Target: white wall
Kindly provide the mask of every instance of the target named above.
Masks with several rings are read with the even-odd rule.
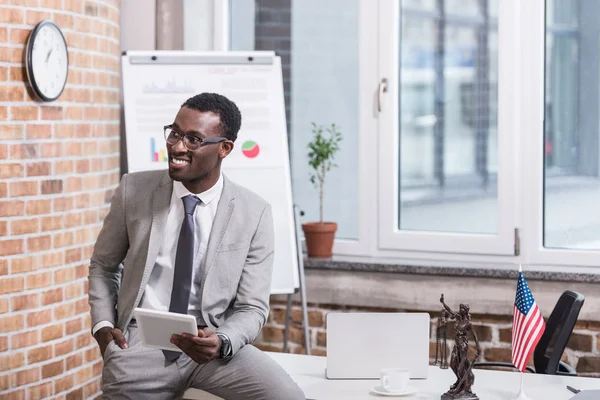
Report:
[[[123,0],[121,3],[121,51],[132,50],[152,50],[156,48],[156,23],[155,19],[156,13],[155,2],[146,0]]]

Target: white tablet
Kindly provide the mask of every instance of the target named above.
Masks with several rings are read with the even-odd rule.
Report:
[[[139,308],[134,308],[134,317],[137,323],[142,344],[149,347],[158,348],[168,350],[180,351],[182,350],[170,342],[171,334],[189,333],[197,336],[198,332],[195,316],[190,315]]]

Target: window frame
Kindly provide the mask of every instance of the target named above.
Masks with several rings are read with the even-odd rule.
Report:
[[[393,227],[398,207],[394,196],[390,195],[397,185],[395,170],[397,151],[397,113],[389,110],[397,109],[397,52],[392,51],[400,36],[388,34],[399,30],[399,2],[395,0],[360,0],[360,77],[359,184],[359,236],[358,240],[336,239],[334,243],[334,257],[338,259],[365,257],[393,263],[404,262],[417,265],[458,266],[463,267],[487,265],[493,268],[512,268],[521,263],[531,270],[556,270],[569,265],[569,272],[594,272],[600,251],[544,248],[543,244],[544,190],[544,107],[546,39],[545,0],[503,0],[498,2],[498,157],[499,170],[498,191],[498,235],[486,235],[436,232],[417,232],[399,231]],[[215,24],[215,50],[228,49],[217,46],[217,31],[229,33],[228,0],[215,0],[215,19],[225,22]],[[377,112],[378,90],[383,77],[388,79],[387,90],[381,99],[382,111]]]

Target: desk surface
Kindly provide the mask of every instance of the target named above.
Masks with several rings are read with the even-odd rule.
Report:
[[[292,377],[303,390],[308,399],[324,400],[345,399],[363,399],[367,400],[380,399],[432,399],[439,400],[442,393],[448,390],[449,386],[455,382],[455,376],[450,369],[442,370],[437,367],[429,367],[429,375],[427,379],[421,380],[411,380],[410,385],[420,389],[418,393],[412,396],[390,397],[379,396],[370,393],[371,388],[379,384],[378,380],[330,380],[325,377],[326,357],[268,352]],[[532,400],[566,400],[575,395],[565,388],[569,385],[578,389],[600,389],[600,379],[594,378],[556,376],[526,373],[524,377],[524,392]],[[521,381],[521,373],[476,369],[473,390],[481,400],[511,400],[518,394]]]
[[[265,352],[284,368],[303,390],[307,399],[316,400],[337,400],[341,399],[358,400],[390,399],[421,400],[439,400],[442,393],[446,392],[451,384],[455,382],[455,376],[450,369],[444,370],[430,366],[428,378],[423,380],[411,380],[410,385],[415,387],[420,391],[412,396],[393,397],[381,396],[370,393],[371,389],[379,384],[379,380],[330,380],[325,377],[326,357],[272,352]],[[600,379],[593,378],[557,376],[527,373],[524,376],[524,392],[532,400],[566,400],[575,395],[566,388],[567,384],[577,389],[600,389]],[[476,369],[473,391],[481,400],[512,400],[518,394],[521,382],[521,373]],[[185,393],[185,399],[211,400],[219,398],[198,390],[191,389]]]

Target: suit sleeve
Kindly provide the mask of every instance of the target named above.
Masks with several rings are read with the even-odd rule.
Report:
[[[124,175],[112,198],[109,211],[104,220],[103,225],[96,241],[90,263],[88,280],[89,285],[88,292],[91,315],[91,327],[95,326],[98,322],[103,321],[111,322],[115,327],[117,316],[116,307],[121,277],[122,263],[127,253],[129,245],[125,213],[125,203],[127,188],[127,175]]]
[[[274,229],[271,206],[266,204],[256,230],[253,236],[233,305],[233,313],[216,331],[228,336],[231,342],[233,355],[243,346],[254,341],[267,320],[269,311],[269,302],[273,267],[274,247]]]

